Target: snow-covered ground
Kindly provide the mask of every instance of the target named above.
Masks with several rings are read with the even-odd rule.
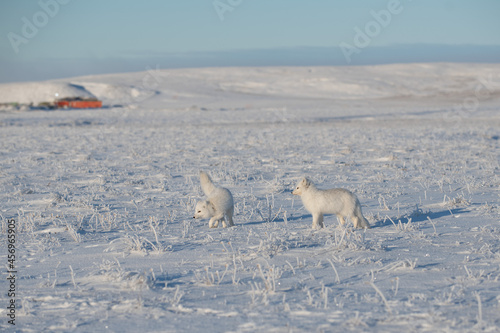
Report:
[[[0,203],[2,268],[0,329],[21,332],[121,332],[128,331],[167,332],[473,332],[498,332],[500,321],[500,65],[416,64],[368,67],[308,68],[219,68],[170,70],[151,69],[138,73],[86,77],[46,82],[0,85],[0,103],[37,103],[47,101],[62,92],[97,96],[106,106],[98,110],[37,111],[0,110]],[[294,183],[306,174],[322,188],[343,187],[355,192],[373,229],[361,230],[339,226],[334,216],[326,216],[324,230],[311,230],[312,219],[298,198],[291,195]],[[235,199],[235,228],[208,229],[208,221],[192,220],[195,202],[203,197],[198,178],[199,169],[209,172],[216,183],[230,189]],[[7,235],[8,219],[16,219],[16,326],[8,324]]]

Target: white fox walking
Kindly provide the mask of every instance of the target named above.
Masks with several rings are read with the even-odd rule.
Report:
[[[233,219],[234,206],[232,194],[228,189],[220,187],[216,187],[207,173],[200,171],[200,180],[202,189],[208,199],[197,202],[194,218],[210,218],[209,225],[210,228],[217,228],[220,220],[223,227],[234,226]]]
[[[297,185],[292,194],[300,196],[305,208],[313,215],[313,228],[323,228],[323,214],[336,214],[341,223],[345,225],[345,218],[351,219],[355,228],[371,228],[368,222],[363,216],[358,198],[351,192],[345,189],[338,188],[325,190],[321,190],[316,187],[313,182],[304,177]]]

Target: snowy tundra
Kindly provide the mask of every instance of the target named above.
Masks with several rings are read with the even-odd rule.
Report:
[[[59,93],[91,95],[103,100],[105,108],[97,110],[20,110],[9,104],[0,111],[0,200],[2,277],[0,303],[0,331],[33,332],[187,332],[496,332],[500,326],[500,164],[500,65],[481,64],[408,64],[402,65],[343,67],[296,67],[184,69],[84,77],[63,80],[0,85],[0,103],[36,103],[49,100]],[[344,188],[356,194],[371,229],[361,229],[326,218],[322,229],[311,229],[311,215],[290,191],[304,174],[321,188]],[[204,194],[199,182],[199,170],[207,170],[217,187],[230,188],[234,201],[234,228],[210,228],[202,221],[192,218],[196,203]],[[8,263],[7,235],[15,224],[15,262]],[[15,327],[8,323],[12,299],[15,305]],[[16,279],[8,281],[7,264],[15,265]],[[7,296],[12,282],[16,296]]]

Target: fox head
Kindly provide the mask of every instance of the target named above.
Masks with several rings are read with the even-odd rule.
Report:
[[[211,218],[212,216],[212,204],[208,201],[200,201],[196,203],[195,213],[193,217],[193,218],[200,219],[207,218]]]
[[[302,195],[304,191],[308,189],[312,183],[310,180],[304,177],[296,186],[292,193],[292,194],[297,195]]]

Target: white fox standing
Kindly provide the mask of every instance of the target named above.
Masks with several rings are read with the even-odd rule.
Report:
[[[313,228],[323,228],[323,214],[336,214],[341,223],[345,225],[345,218],[351,219],[355,228],[370,228],[369,224],[362,214],[361,207],[358,198],[351,192],[345,189],[338,188],[325,190],[317,189],[315,185],[308,178],[303,178],[297,185],[295,189],[292,193],[300,196],[305,208],[313,215]]]
[[[228,189],[220,187],[216,187],[207,173],[200,171],[200,180],[202,189],[208,199],[197,202],[194,218],[210,218],[209,225],[210,228],[217,228],[220,220],[222,223],[223,227],[234,226],[233,219],[234,206],[232,194]]]

